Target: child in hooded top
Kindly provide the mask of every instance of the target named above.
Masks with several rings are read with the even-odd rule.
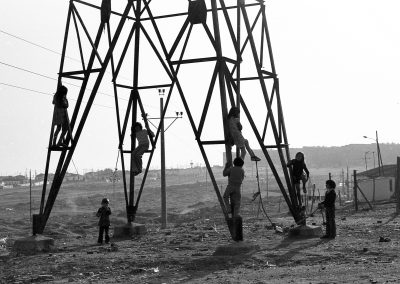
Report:
[[[310,174],[305,163],[304,159],[304,155],[301,151],[295,154],[295,159],[290,160],[287,164],[287,168],[288,167],[292,166],[293,179],[293,183],[295,187],[297,195],[299,201],[299,205],[301,205],[300,185],[300,181],[302,181],[303,187],[303,192],[306,193],[306,188],[305,186]]]
[[[231,140],[232,140],[231,144],[235,145],[239,148],[240,154],[241,159],[244,160],[246,153],[246,148],[249,153],[252,161],[260,161],[261,159],[255,155],[252,149],[250,148],[248,140],[244,138],[241,132],[242,128],[242,126],[239,119],[240,110],[236,107],[232,107],[229,112],[227,118]]]

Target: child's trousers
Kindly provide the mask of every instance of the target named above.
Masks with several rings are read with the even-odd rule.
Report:
[[[227,210],[228,208],[228,213],[232,212],[232,216],[236,217],[239,216],[240,211],[241,199],[240,186],[236,186],[228,185],[224,193],[223,197]]]
[[[336,232],[335,213],[335,208],[328,208],[327,206],[326,211],[326,235],[333,238],[336,237]]]
[[[108,243],[109,243],[110,239],[109,234],[109,226],[99,226],[99,232],[98,243],[100,243],[100,245],[103,241],[103,234],[105,234],[105,242]]]
[[[134,157],[134,163],[133,163],[131,171],[136,172],[141,172],[142,170],[142,155],[148,150],[149,146],[149,144],[139,144],[134,150],[132,154]]]

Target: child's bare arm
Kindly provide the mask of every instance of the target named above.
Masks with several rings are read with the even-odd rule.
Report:
[[[240,122],[238,120],[237,124],[238,130],[241,131],[243,127],[242,126]]]
[[[230,170],[232,166],[231,163],[227,162],[223,171],[223,176],[226,177],[224,176],[229,176],[230,174]]]
[[[308,179],[310,174],[308,169],[305,163],[304,164],[304,171],[306,172],[307,178]]]
[[[149,136],[153,138],[155,137],[155,135],[149,128],[147,131]]]

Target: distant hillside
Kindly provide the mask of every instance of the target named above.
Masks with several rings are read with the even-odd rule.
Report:
[[[310,146],[299,148],[291,148],[290,150],[291,158],[294,158],[295,154],[300,151],[305,154],[307,166],[310,168],[344,168],[348,166],[351,168],[365,168],[365,156],[366,154],[368,169],[373,168],[374,164],[374,155],[375,157],[375,165],[378,166],[378,158],[376,144],[353,144],[337,147]],[[400,156],[400,144],[382,144],[381,142],[380,147],[382,159],[384,165],[395,164],[397,156]],[[276,150],[269,150],[271,157],[274,161],[278,161],[278,155]],[[254,152],[262,158],[263,156],[261,150],[257,150]],[[266,162],[264,158],[259,166],[264,166]],[[223,156],[223,160],[225,163],[225,153]],[[248,154],[245,160],[249,159]]]

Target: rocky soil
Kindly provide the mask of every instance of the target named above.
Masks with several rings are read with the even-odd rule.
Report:
[[[146,224],[148,234],[125,240],[114,240],[108,245],[96,246],[97,230],[94,214],[98,203],[84,203],[92,198],[75,199],[74,206],[81,210],[72,210],[71,203],[60,197],[46,228],[45,235],[55,239],[56,250],[32,255],[25,255],[12,251],[13,240],[30,234],[29,203],[20,201],[14,194],[2,194],[0,211],[0,283],[400,283],[400,269],[399,246],[400,218],[395,215],[395,203],[375,204],[373,211],[363,204],[357,213],[351,205],[338,206],[337,217],[338,237],[333,240],[321,240],[317,238],[289,238],[286,231],[295,224],[283,204],[279,205],[280,197],[270,197],[265,203],[270,218],[284,229],[282,233],[277,232],[261,212],[257,218],[258,206],[245,194],[243,201],[244,234],[245,242],[233,245],[219,207],[215,202],[200,201],[184,208],[170,205],[168,229],[160,229],[158,207],[144,206],[138,214],[137,221]],[[124,210],[115,208],[111,220],[113,226],[125,224]],[[214,255],[217,247],[236,246],[231,255]],[[308,219],[308,224],[322,225],[322,215],[318,213]],[[257,249],[240,251],[241,245],[258,245]]]

